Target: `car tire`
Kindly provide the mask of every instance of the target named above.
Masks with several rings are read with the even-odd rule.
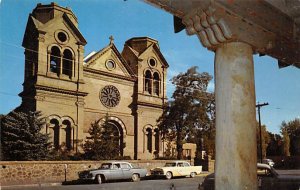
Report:
[[[139,174],[133,174],[132,176],[132,180],[133,182],[137,182],[140,181],[140,177]]]
[[[173,177],[171,172],[168,171],[166,174],[166,179],[170,180],[171,178],[172,180],[172,176]]]
[[[191,178],[194,178],[196,175],[195,171],[194,173],[193,171],[190,175]]]
[[[101,175],[97,175],[95,178],[95,180],[97,184],[101,184],[102,183],[102,179]]]

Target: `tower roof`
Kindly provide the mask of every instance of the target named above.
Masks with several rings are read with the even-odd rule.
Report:
[[[45,23],[54,18],[55,16],[60,15],[67,14],[67,15],[78,28],[78,22],[77,18],[70,8],[66,7],[67,8],[62,7],[57,4],[53,2],[50,4],[46,4],[44,5],[40,3],[39,2],[34,10],[33,9],[32,15],[34,18],[43,23]]]
[[[125,42],[126,43],[124,44],[129,46],[140,54],[143,52],[149,47],[153,44],[155,44],[159,49],[158,41],[149,37],[135,37],[130,39]]]

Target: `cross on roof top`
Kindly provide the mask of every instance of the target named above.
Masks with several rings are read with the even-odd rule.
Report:
[[[114,39],[112,35],[108,38],[110,39],[110,44],[114,43]]]

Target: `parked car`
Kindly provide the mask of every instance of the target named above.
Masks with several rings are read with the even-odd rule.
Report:
[[[260,190],[299,190],[300,188],[300,176],[286,175],[281,175],[276,172],[273,167],[270,166],[266,164],[262,164],[258,163],[257,166],[258,186]],[[200,185],[199,189],[202,190],[214,190],[214,181],[215,181],[214,177],[214,173],[212,173],[204,178],[204,180]]]
[[[156,176],[163,176],[167,179],[171,179],[172,177],[183,176],[189,176],[193,178],[194,177],[202,172],[202,166],[191,166],[188,162],[184,161],[169,161],[171,162],[167,162],[164,167],[160,167],[152,169],[151,171],[151,175]]]
[[[273,167],[274,167],[274,163],[275,164],[273,160],[269,159],[264,159],[263,158],[262,163],[267,164]]]
[[[135,182],[139,180],[147,175],[147,171],[146,169],[133,167],[134,166],[130,163],[126,162],[120,162],[115,161],[111,162],[106,162],[101,165],[102,166],[97,169],[95,169],[83,171],[78,173],[79,177],[79,180],[93,180],[97,183],[100,184],[106,181],[113,180],[131,179]]]

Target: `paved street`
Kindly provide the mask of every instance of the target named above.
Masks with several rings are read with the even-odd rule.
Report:
[[[121,182],[111,182],[98,185],[96,184],[89,184],[67,185],[45,186],[22,186],[6,187],[2,187],[2,190],[10,190],[14,189],[19,190],[41,190],[39,189],[48,190],[85,190],[83,189],[90,190],[130,190],[134,189],[141,190],[168,190],[173,189],[180,190],[197,190],[199,183],[203,180],[203,176],[198,176],[194,178],[178,178],[170,180],[160,179],[147,180],[143,180],[139,182],[127,182],[129,181]],[[175,187],[172,189],[172,183]]]
[[[287,175],[300,175],[300,170],[276,170],[278,174]]]

